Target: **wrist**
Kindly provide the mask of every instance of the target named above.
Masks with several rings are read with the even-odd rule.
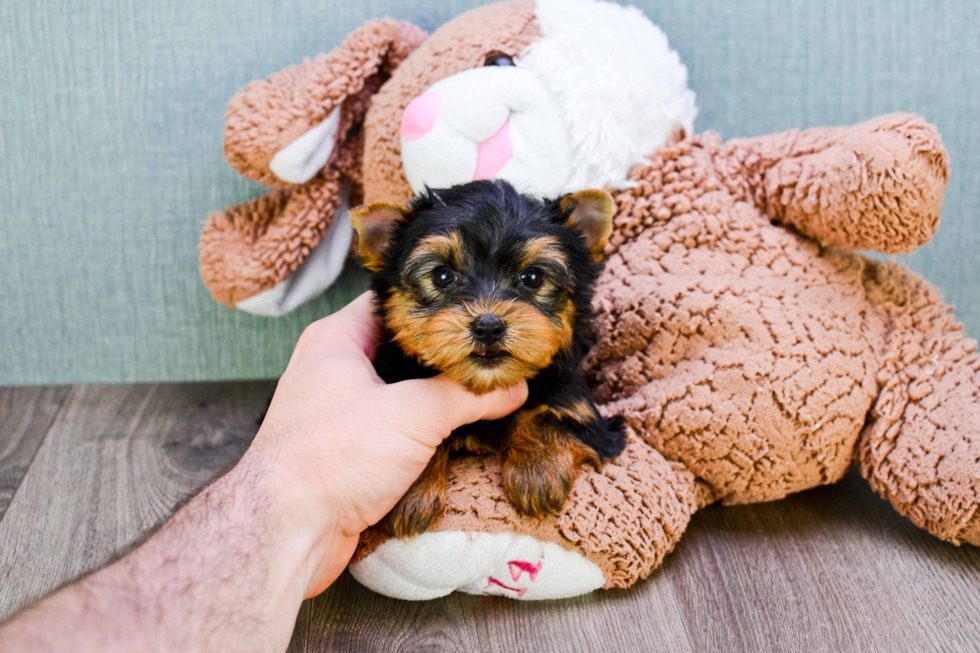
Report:
[[[353,553],[359,537],[346,535],[335,509],[337,502],[330,499],[322,476],[310,477],[304,465],[290,464],[291,456],[277,447],[273,452],[261,442],[251,447],[239,465],[260,479],[262,494],[268,498],[269,514],[281,554],[279,576],[305,599],[319,594],[342,572]]]

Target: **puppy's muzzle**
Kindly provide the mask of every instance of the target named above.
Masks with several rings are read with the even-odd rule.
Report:
[[[506,332],[506,324],[498,317],[491,314],[484,314],[477,317],[471,322],[470,329],[473,335],[474,340],[483,345],[489,347],[498,344],[504,336]]]

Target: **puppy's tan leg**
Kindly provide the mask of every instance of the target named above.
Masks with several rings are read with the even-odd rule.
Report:
[[[480,437],[478,433],[471,432],[453,436],[446,440],[446,444],[451,453],[461,452],[476,455],[486,455],[493,454],[497,452],[485,439]]]
[[[558,514],[564,505],[583,463],[589,463],[599,470],[600,462],[596,452],[562,427],[553,410],[546,406],[540,406],[534,409],[517,413],[515,427],[504,455],[502,478],[504,492],[520,512],[535,517]]]
[[[446,501],[446,478],[449,453],[447,446],[439,446],[422,474],[386,517],[386,530],[390,535],[401,538],[419,534],[427,530],[433,521],[444,512]]]

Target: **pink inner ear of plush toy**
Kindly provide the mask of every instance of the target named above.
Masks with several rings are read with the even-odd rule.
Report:
[[[491,179],[502,169],[513,153],[512,144],[509,131],[509,119],[501,127],[494,135],[481,142],[478,151],[477,165],[474,173],[473,180]]]
[[[432,129],[440,113],[442,97],[439,91],[431,91],[415,98],[407,105],[403,113],[401,123],[402,136],[408,140],[415,140],[422,137]]]

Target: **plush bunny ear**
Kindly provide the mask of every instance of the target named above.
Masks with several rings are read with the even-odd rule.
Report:
[[[199,246],[202,279],[216,301],[261,315],[283,315],[323,292],[341,273],[349,250],[352,231],[347,208],[351,198],[360,198],[362,135],[361,124],[372,97],[395,69],[426,37],[423,31],[408,23],[385,19],[366,22],[333,51],[274,74],[266,80],[251,83],[231,100],[226,120],[225,151],[228,162],[246,177],[281,188],[264,197],[208,215]]]
[[[244,176],[272,186],[285,187],[310,180],[344,144],[362,122],[371,98],[397,67],[426,37],[426,33],[410,23],[383,19],[369,21],[351,33],[343,43],[330,52],[277,72],[265,80],[252,82],[229,102],[224,143],[227,161]]]

